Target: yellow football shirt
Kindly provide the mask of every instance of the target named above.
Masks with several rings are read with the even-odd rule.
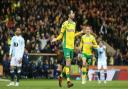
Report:
[[[57,37],[57,40],[61,39],[63,36],[63,48],[65,48],[74,49],[74,45],[75,35],[76,23],[72,21],[67,21],[69,20],[66,21],[62,24],[61,31],[60,35]]]
[[[85,53],[87,55],[92,55],[92,47],[97,48],[98,46],[94,36],[90,34],[90,35],[85,34],[85,35],[82,36],[80,44],[80,48],[82,48],[82,53]]]

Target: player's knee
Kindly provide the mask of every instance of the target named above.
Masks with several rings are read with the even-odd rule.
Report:
[[[66,66],[71,66],[71,62],[70,59],[68,60],[66,60]]]
[[[14,73],[14,68],[12,67],[11,66],[10,73]]]
[[[18,74],[22,73],[21,72],[21,68],[18,68],[17,71]]]
[[[57,65],[57,70],[60,70],[58,71],[62,70],[62,68],[60,64]]]
[[[107,73],[107,70],[104,70],[104,73]]]
[[[21,72],[21,70],[18,70],[17,73],[20,74]]]
[[[83,66],[86,67],[86,63],[83,63]]]
[[[71,66],[71,64],[70,63],[66,63],[66,66]]]
[[[83,66],[86,66],[86,61],[83,61]]]

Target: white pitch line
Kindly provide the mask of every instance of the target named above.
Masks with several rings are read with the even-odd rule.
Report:
[[[11,80],[5,79],[0,79],[0,81],[9,81]]]

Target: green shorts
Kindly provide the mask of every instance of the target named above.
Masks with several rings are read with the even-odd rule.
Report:
[[[91,64],[92,55],[88,55],[84,53],[82,53],[82,59],[86,59],[86,60],[88,64]]]
[[[65,48],[63,49],[64,53],[64,56],[65,60],[68,59],[73,59],[74,54],[74,50],[73,49]]]

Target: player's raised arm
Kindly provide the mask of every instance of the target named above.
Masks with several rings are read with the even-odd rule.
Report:
[[[82,31],[78,32],[75,33],[75,36],[78,36],[82,34],[83,33],[83,29]]]

